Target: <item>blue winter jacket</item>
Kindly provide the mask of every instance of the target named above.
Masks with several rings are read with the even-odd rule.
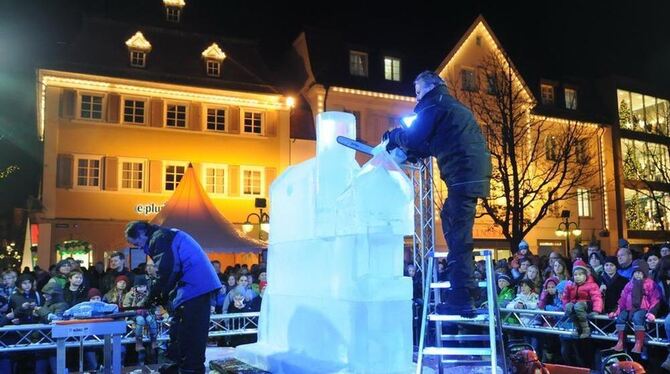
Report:
[[[147,234],[149,237],[144,252],[151,257],[157,269],[158,277],[156,284],[152,287],[151,292],[160,294],[164,300],[172,299],[172,307],[176,308],[187,301],[207,293],[221,289],[221,284],[207,256],[195,239],[185,232],[175,229],[160,228]]]

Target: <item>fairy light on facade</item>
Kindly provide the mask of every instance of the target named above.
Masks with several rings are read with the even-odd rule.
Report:
[[[202,52],[202,57],[206,59],[217,60],[217,61],[222,62],[226,57],[226,55],[217,44],[218,43],[212,43],[209,47]]]
[[[391,100],[403,101],[410,102],[414,102],[416,101],[414,97],[403,96],[399,95],[391,94],[369,91],[354,89],[339,87],[332,87],[332,90],[335,92],[357,95],[379,98]]]
[[[129,49],[141,51],[147,53],[151,51],[152,47],[148,40],[144,36],[139,30],[134,35],[125,42],[126,45]]]
[[[163,0],[163,4],[166,6],[181,8],[183,8],[186,4],[184,0]]]
[[[324,96],[320,94],[318,95],[317,96],[317,111],[318,113],[322,113],[324,110]]]
[[[602,180],[602,187],[603,195],[602,193],[603,198],[602,199],[604,203],[603,208],[605,212],[604,217],[604,228],[609,230],[609,212],[607,195],[606,182],[606,171],[605,166],[604,141],[604,137],[602,132],[599,139],[600,143],[600,156],[601,160]]]

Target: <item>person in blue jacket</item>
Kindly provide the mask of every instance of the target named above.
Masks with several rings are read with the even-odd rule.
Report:
[[[442,228],[448,245],[447,270],[451,288],[448,293],[446,303],[440,306],[443,313],[456,314],[469,314],[475,311],[472,294],[476,285],[472,277],[474,268],[473,257],[474,240],[472,235],[477,199],[489,196],[491,172],[491,157],[483,134],[471,111],[449,94],[444,81],[433,71],[423,71],[414,81],[417,103],[415,108],[416,118],[408,128],[397,128],[385,133],[384,138],[388,140],[387,147],[388,152],[398,147],[406,152],[409,158],[423,158],[432,156],[436,158],[442,180],[446,183],[448,190],[448,197],[445,201],[441,213]]]
[[[211,265],[210,261],[197,241],[186,232],[175,229],[165,228],[143,221],[133,221],[127,224],[125,231],[126,240],[133,246],[143,249],[146,254],[151,257],[157,270],[157,279],[150,291],[149,300],[163,304],[168,308],[172,317],[170,328],[170,345],[168,349],[168,357],[175,362],[160,369],[160,373],[205,373],[205,352],[207,344],[211,301],[221,287],[221,283]]]

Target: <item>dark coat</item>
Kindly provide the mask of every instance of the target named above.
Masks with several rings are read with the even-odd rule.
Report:
[[[75,291],[71,291],[69,287],[69,282],[65,287],[63,291],[63,297],[65,302],[71,307],[75,305],[89,300],[88,295],[88,288],[83,284]]]
[[[19,319],[19,324],[26,324],[39,323],[39,317],[33,315],[33,308],[23,308],[23,304],[27,302],[34,302],[36,306],[42,306],[44,299],[40,294],[33,290],[31,290],[27,295],[22,292],[15,292],[10,299],[10,307],[14,312],[14,316]]]
[[[414,109],[417,117],[413,124],[408,129],[398,132],[393,141],[401,147],[407,150],[408,154],[420,157],[426,157],[430,155],[436,157],[442,180],[447,184],[450,193],[459,193],[467,196],[482,197],[487,197],[489,192],[491,173],[491,157],[484,136],[471,111],[448,93],[446,86],[440,85],[425,94]]]
[[[602,278],[602,283],[606,285],[607,288],[604,295],[604,306],[603,313],[614,312],[617,308],[619,299],[624,288],[628,282],[628,280],[617,273],[615,275],[612,279],[607,274],[603,273]]]

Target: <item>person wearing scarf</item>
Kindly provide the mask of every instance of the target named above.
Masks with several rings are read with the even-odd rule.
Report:
[[[618,302],[618,306],[616,311],[609,313],[610,318],[616,317],[616,327],[618,338],[618,342],[612,349],[619,352],[624,351],[626,322],[632,320],[635,332],[635,344],[631,352],[640,354],[644,345],[645,337],[645,322],[653,322],[656,318],[652,312],[660,301],[660,296],[657,286],[648,276],[648,268],[647,263],[643,260],[636,260],[633,265],[633,275],[631,279],[625,287]]]

